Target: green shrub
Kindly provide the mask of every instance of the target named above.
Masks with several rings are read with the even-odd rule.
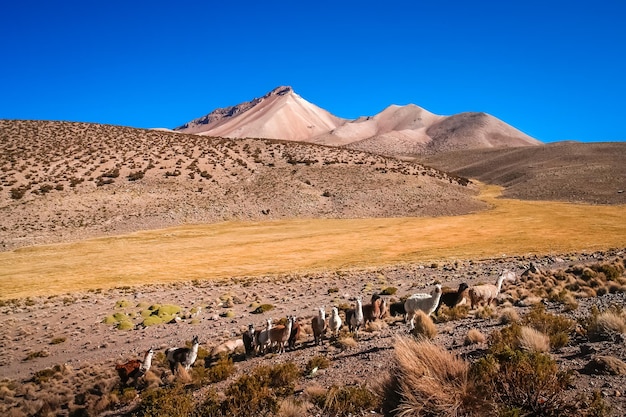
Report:
[[[373,392],[363,385],[356,385],[352,386],[331,386],[324,397],[324,401],[317,404],[327,415],[338,416],[344,416],[361,415],[367,412],[378,408],[380,404],[379,398]]]
[[[308,374],[315,368],[321,369],[325,369],[329,367],[331,363],[331,362],[327,357],[320,355],[316,355],[308,361],[306,366],[305,369],[305,373]]]
[[[129,306],[130,306],[130,302],[127,300],[120,300],[116,302],[115,307],[116,308],[125,308]]]
[[[256,309],[251,312],[253,314],[259,314],[264,313],[273,309],[275,307],[271,304],[260,304]]]
[[[386,287],[381,291],[381,295],[393,295],[397,292],[397,288],[395,287]]]
[[[495,355],[490,354],[471,367],[471,376],[484,391],[485,395],[490,395],[496,402],[500,411],[500,415],[530,415],[553,416],[562,415],[567,408],[564,392],[571,380],[571,373],[559,371],[555,361],[547,354],[514,350],[508,350]]]
[[[141,401],[139,406],[131,415],[135,417],[160,417],[164,416],[173,417],[186,417],[191,415],[194,410],[194,400],[192,394],[179,385],[172,388],[161,388],[145,391],[141,396]]]
[[[549,313],[545,311],[545,307],[541,304],[537,304],[532,307],[531,311],[524,316],[521,323],[527,325],[547,335],[550,340],[550,344],[553,349],[558,349],[565,346],[569,343],[569,335],[574,331],[576,322],[566,317]]]

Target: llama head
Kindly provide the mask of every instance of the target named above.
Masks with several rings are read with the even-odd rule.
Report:
[[[461,292],[465,290],[469,287],[467,283],[464,282],[459,285],[458,293],[459,292]]]
[[[199,344],[199,339],[197,335],[195,335],[192,340],[192,345],[196,345]]]
[[[433,292],[435,294],[440,294],[442,291],[442,286],[441,284],[437,284],[436,283],[435,288]]]

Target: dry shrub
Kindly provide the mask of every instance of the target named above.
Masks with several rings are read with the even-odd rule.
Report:
[[[347,337],[340,337],[337,342],[338,346],[342,349],[344,350],[358,347],[358,343],[354,338],[350,336],[345,336]]]
[[[141,402],[139,406],[133,413],[133,417],[158,417],[162,416],[175,417],[188,417],[194,410],[194,400],[191,392],[186,391],[182,386],[178,385],[171,388],[162,388],[145,391],[141,396]]]
[[[520,333],[518,343],[519,348],[526,351],[533,352],[549,352],[550,348],[550,340],[546,335],[531,327],[525,326],[520,327]]]
[[[450,309],[447,305],[442,305],[437,314],[437,322],[444,322],[463,319],[467,317],[469,313],[470,308],[469,304],[465,304],[461,305],[458,305]]]
[[[506,308],[501,311],[499,320],[501,324],[505,324],[518,323],[520,320],[519,314],[515,308],[509,307],[510,308]]]
[[[478,415],[492,415],[492,408],[487,400],[477,391],[476,387],[469,378],[469,368],[466,362],[427,340],[417,341],[411,338],[399,337],[395,342],[393,368],[377,389],[378,393],[383,400],[382,410],[385,415],[392,416],[424,415],[439,416]]]
[[[415,326],[411,333],[414,336],[420,338],[433,339],[437,335],[438,331],[436,326],[430,317],[426,315],[423,311],[418,311],[415,316],[414,321]]]
[[[337,416],[352,416],[376,409],[379,405],[379,400],[375,393],[374,393],[365,386],[361,385],[354,385],[352,386],[333,386],[329,388],[324,397],[324,401],[316,404],[320,408],[328,415]]]
[[[279,407],[278,417],[301,417],[307,415],[308,411],[307,403],[291,398],[287,398],[280,401]]]
[[[572,409],[568,407],[564,394],[566,388],[570,382],[571,378],[569,373],[559,371],[556,362],[546,354],[516,350],[507,350],[498,354],[490,354],[476,362],[471,368],[471,379],[480,386],[482,395],[491,397],[497,402],[498,413],[487,413],[483,415],[503,415],[520,416],[524,415],[543,416],[571,415]]]
[[[388,327],[387,323],[383,321],[379,320],[375,320],[377,321],[372,321],[367,323],[364,328],[364,331],[369,333],[376,332]]]
[[[532,307],[530,312],[525,315],[522,321],[522,324],[529,326],[548,336],[550,341],[550,345],[555,349],[559,349],[565,346],[569,343],[569,335],[574,331],[576,323],[572,320],[564,316],[552,314],[547,312],[542,304],[538,304]]]
[[[329,367],[331,363],[331,362],[326,356],[318,355],[312,358],[308,361],[306,366],[305,369],[305,373],[308,374],[315,368],[320,369],[325,369]]]
[[[626,363],[618,358],[611,356],[598,355],[593,358],[585,367],[585,369],[588,373],[610,375],[626,375]]]
[[[496,314],[494,310],[491,306],[485,305],[487,306],[482,306],[477,309],[473,315],[477,318],[484,319],[488,319],[492,318]]]
[[[626,333],[626,324],[622,315],[614,311],[608,310],[599,314],[593,313],[587,328],[587,335],[590,341],[595,341],[607,340],[612,339],[613,335]]]
[[[470,329],[467,334],[465,338],[464,343],[465,345],[469,345],[483,343],[486,341],[486,338],[483,333],[482,333],[477,329]]]
[[[220,404],[223,415],[251,416],[274,416],[279,410],[279,398],[293,394],[295,381],[300,377],[301,372],[294,363],[289,362],[271,367],[263,366],[255,368],[252,374],[245,374],[230,384],[225,393],[227,398]]]

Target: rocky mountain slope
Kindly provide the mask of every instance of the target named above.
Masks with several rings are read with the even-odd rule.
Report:
[[[207,115],[189,122],[175,129],[179,132],[235,138],[257,137],[309,142],[334,146],[341,146],[391,156],[410,156],[435,153],[446,150],[503,147],[537,146],[540,142],[496,118],[484,113],[463,113],[446,117],[433,114],[413,104],[403,106],[391,105],[378,114],[370,117],[361,117],[355,120],[348,120],[337,117],[307,101],[295,93],[292,87],[279,87],[260,98],[234,106],[215,110]]]
[[[503,148],[497,149],[480,149],[444,152],[429,156],[417,158],[421,162],[442,170],[470,178],[475,178],[486,183],[495,184],[505,187],[504,196],[529,200],[554,200],[600,204],[626,204],[626,163],[626,142],[594,143],[559,142],[536,147]]]

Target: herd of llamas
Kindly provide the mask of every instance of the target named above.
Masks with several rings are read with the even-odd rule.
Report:
[[[353,307],[344,311],[346,316],[342,319],[338,307],[332,307],[330,317],[326,317],[325,307],[318,308],[317,313],[310,321],[314,345],[322,345],[324,335],[328,332],[336,339],[342,326],[347,325],[349,330],[357,339],[359,330],[368,323],[390,316],[403,316],[409,332],[415,329],[415,317],[420,312],[428,316],[436,312],[444,305],[450,308],[469,303],[471,309],[484,305],[490,305],[498,296],[505,281],[515,281],[516,275],[513,271],[504,270],[498,278],[495,284],[483,284],[471,286],[462,282],[456,290],[437,284],[430,293],[417,293],[409,295],[404,301],[389,303],[386,298],[377,293],[373,294],[369,303],[363,304],[362,297],[357,298]],[[271,318],[266,319],[264,326],[258,329],[254,324],[249,324],[247,329],[240,338],[229,340],[213,348],[211,352],[212,357],[232,353],[239,349],[244,349],[247,357],[273,352],[282,353],[287,349],[294,350],[297,342],[302,338],[303,323],[294,316],[289,315],[284,324],[274,324]],[[195,364],[200,343],[198,336],[194,336],[190,347],[167,348],[164,352],[172,374],[176,374],[178,367],[188,370]],[[131,379],[136,381],[150,369],[155,348],[150,347],[142,360],[136,359],[115,366],[123,385],[127,384]]]

